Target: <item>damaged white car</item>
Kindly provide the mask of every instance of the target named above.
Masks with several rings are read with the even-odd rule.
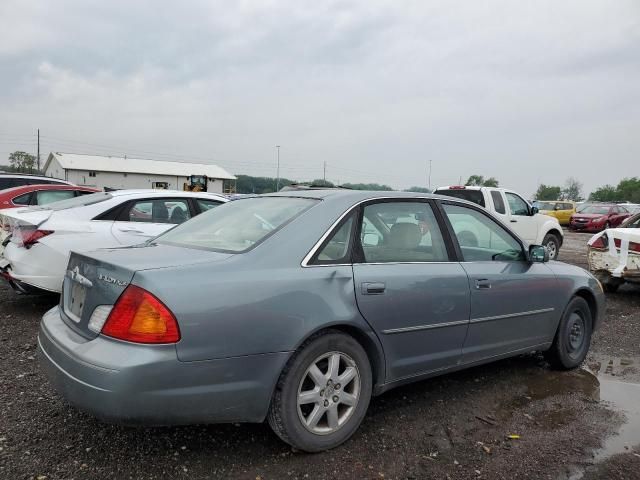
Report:
[[[593,236],[588,243],[588,254],[589,270],[598,278],[606,292],[615,292],[625,282],[640,283],[640,228],[622,228],[608,229]]]

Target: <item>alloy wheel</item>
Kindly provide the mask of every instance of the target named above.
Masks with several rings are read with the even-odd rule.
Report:
[[[333,351],[322,355],[315,359],[307,369],[300,382],[298,390],[297,403],[298,415],[304,427],[314,434],[325,435],[333,433],[341,428],[349,419],[354,412],[360,398],[361,380],[357,366],[353,359],[345,353]]]

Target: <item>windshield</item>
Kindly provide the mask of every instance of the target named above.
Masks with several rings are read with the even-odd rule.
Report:
[[[440,190],[437,190],[433,193],[457,198],[469,201],[477,204],[484,207],[485,204],[482,192],[478,190],[458,189],[444,189]]]
[[[204,249],[218,250],[226,252],[240,253],[250,249],[277,231],[300,214],[315,204],[318,200],[307,198],[277,197],[256,197],[232,201],[202,214],[156,238],[157,243]]]
[[[547,202],[537,202],[537,206],[539,210],[554,210],[555,208],[555,204]]]
[[[28,210],[49,210],[58,211],[83,206],[87,206],[111,199],[112,195],[106,192],[96,192],[98,193],[89,194],[55,202],[40,206],[34,206],[29,208]]]
[[[610,207],[602,206],[596,206],[592,205],[582,209],[580,213],[591,214],[597,214],[604,215],[609,213],[609,211]]]

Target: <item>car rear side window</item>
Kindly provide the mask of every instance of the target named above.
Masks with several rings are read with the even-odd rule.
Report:
[[[449,261],[445,243],[435,216],[429,203],[423,202],[383,202],[368,205],[364,208],[360,239],[365,263],[435,262],[442,262]]]
[[[503,200],[502,195],[499,191],[491,191],[491,195],[494,206],[494,208],[497,213],[504,214],[506,213],[505,205]]]
[[[469,201],[477,204],[485,208],[485,203],[483,193],[479,190],[473,190],[462,188],[458,188],[456,189],[445,189],[437,190],[433,193],[437,194],[461,199]]]
[[[331,236],[325,242],[321,250],[317,253],[312,261],[313,264],[321,264],[352,263],[349,257],[351,240],[353,231],[354,217],[352,213]]]
[[[452,226],[463,256],[463,260],[468,262],[475,261],[517,261],[525,259],[524,251],[519,242],[497,223],[486,215],[474,209],[458,205],[445,204],[443,207],[447,217]]]
[[[249,250],[275,233],[298,216],[318,202],[318,199],[294,197],[267,196],[258,198],[254,197],[232,201],[203,213],[194,218],[190,221],[167,232],[156,239],[157,243],[181,246],[185,247],[234,253],[241,253]]]
[[[29,205],[31,199],[32,193],[28,193],[15,197],[12,201],[12,203],[16,205]]]

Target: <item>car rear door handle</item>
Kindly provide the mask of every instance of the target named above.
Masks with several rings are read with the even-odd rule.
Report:
[[[475,282],[475,288],[478,289],[489,289],[491,288],[491,284],[489,280],[487,279],[476,279]]]
[[[384,294],[386,287],[385,283],[381,282],[365,282],[361,284],[361,290],[363,295],[375,295]]]
[[[511,219],[510,222],[513,223],[517,223],[517,220],[515,219]]]
[[[138,233],[143,234],[144,232],[140,230],[129,228],[122,228],[118,229],[122,232],[131,233]]]

